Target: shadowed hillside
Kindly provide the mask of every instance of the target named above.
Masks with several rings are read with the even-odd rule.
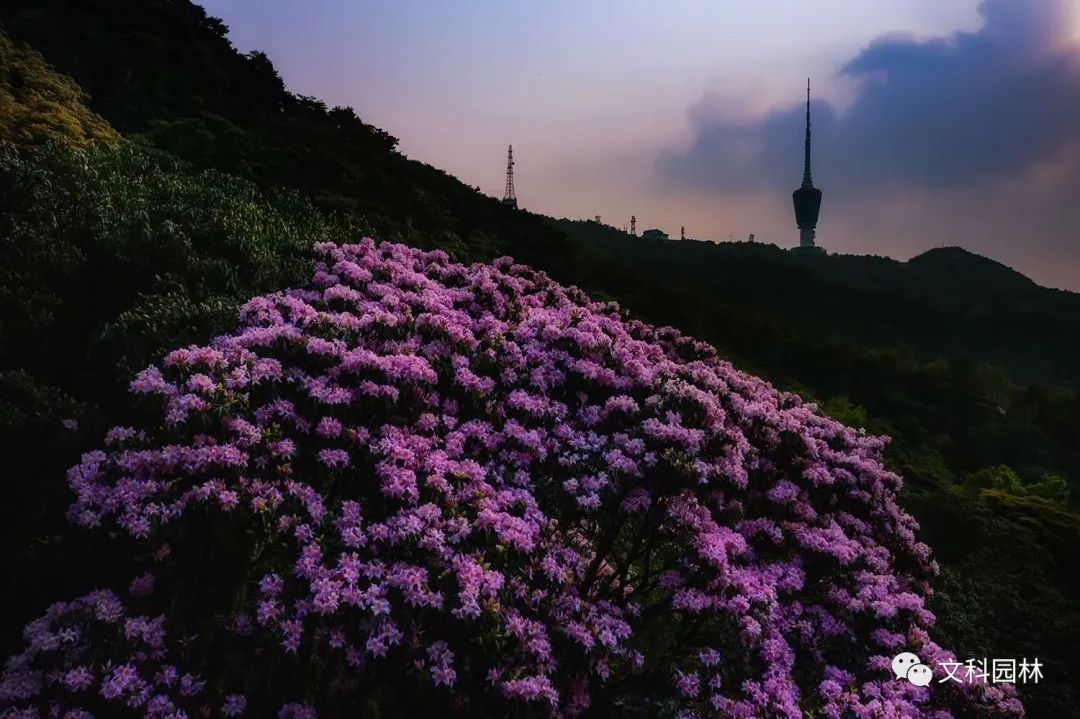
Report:
[[[1010,268],[959,248],[936,248],[904,262],[877,256],[831,255],[798,255],[768,244],[661,241],[629,236],[613,227],[585,221],[560,220],[553,223],[614,269],[640,282],[700,296],[711,302],[762,313],[770,319],[868,345],[908,344],[922,361],[943,357],[1004,365],[1018,379],[1040,383],[1076,385],[1080,376],[1080,294],[1044,288]]]

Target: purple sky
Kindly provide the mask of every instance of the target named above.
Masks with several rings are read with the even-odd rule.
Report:
[[[817,239],[831,251],[908,257],[931,247],[957,244],[1011,265],[1046,285],[1080,289],[1080,0],[834,0],[719,3],[702,0],[426,0],[202,0],[201,5],[227,23],[237,48],[266,50],[292,91],[355,107],[360,116],[400,138],[403,153],[444,169],[491,194],[502,196],[506,144],[515,144],[517,191],[522,206],[554,216],[593,217],[621,227],[636,213],[639,231],[652,227],[703,239],[756,238],[784,246],[798,243],[789,194],[801,180],[801,98],[807,75],[815,84],[815,184],[825,192]]]

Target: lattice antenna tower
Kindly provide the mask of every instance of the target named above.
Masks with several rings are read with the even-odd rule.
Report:
[[[502,200],[503,204],[516,208],[518,207],[514,184],[513,170],[514,166],[513,151],[511,144],[508,149],[505,192]]]

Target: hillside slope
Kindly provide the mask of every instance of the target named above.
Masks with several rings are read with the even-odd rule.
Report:
[[[440,170],[398,154],[395,137],[360,120],[350,107],[329,108],[318,99],[288,92],[269,59],[261,53],[241,54],[230,45],[225,25],[188,0],[80,0],[10,0],[0,5],[0,23],[12,37],[32,45],[62,72],[71,75],[90,96],[90,105],[124,134],[139,136],[200,168],[219,169],[263,185],[300,189],[322,209],[360,216],[371,232],[426,247],[440,246],[465,259],[486,259],[511,252],[526,262],[542,256],[573,260],[560,235],[538,217],[513,211]]]

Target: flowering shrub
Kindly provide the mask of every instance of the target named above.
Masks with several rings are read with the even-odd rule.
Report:
[[[205,681],[166,662],[164,617],[129,616],[122,601],[111,590],[93,592],[72,602],[54,604],[44,617],[33,622],[25,629],[28,651],[10,660],[0,687],[0,697],[8,701],[30,699],[47,691],[67,695],[67,707],[57,699],[49,704],[56,716],[62,708],[67,719],[85,719],[94,715],[83,706],[100,707],[114,701],[142,710],[146,717],[176,717],[185,705],[190,709],[198,708]],[[121,664],[96,661],[106,647],[123,660]],[[32,708],[9,711],[4,716],[40,716]],[[226,704],[244,703],[243,696],[227,698]]]
[[[128,588],[133,606],[156,607],[158,614],[127,619],[114,595],[101,593],[57,607],[27,630],[27,652],[9,661],[0,692],[8,716],[36,716],[35,707],[80,718],[84,706],[123,706],[147,716],[178,716],[185,706],[202,715],[354,716],[366,710],[406,714],[424,706],[470,714],[780,717],[1022,716],[1011,688],[946,684],[918,687],[891,676],[891,656],[913,650],[928,664],[950,657],[928,638],[934,617],[923,607],[935,566],[894,499],[901,480],[881,467],[882,441],[815,414],[812,406],[735,370],[709,347],[668,328],[649,327],[509,260],[467,267],[451,263],[444,254],[367,241],[354,245],[323,244],[311,288],[254,298],[241,310],[239,329],[209,345],[178,350],[136,377],[131,389],[160,407],[160,425],[116,428],[69,473],[74,523],[121,530],[144,547],[147,571]],[[104,596],[115,608],[93,614]]]

